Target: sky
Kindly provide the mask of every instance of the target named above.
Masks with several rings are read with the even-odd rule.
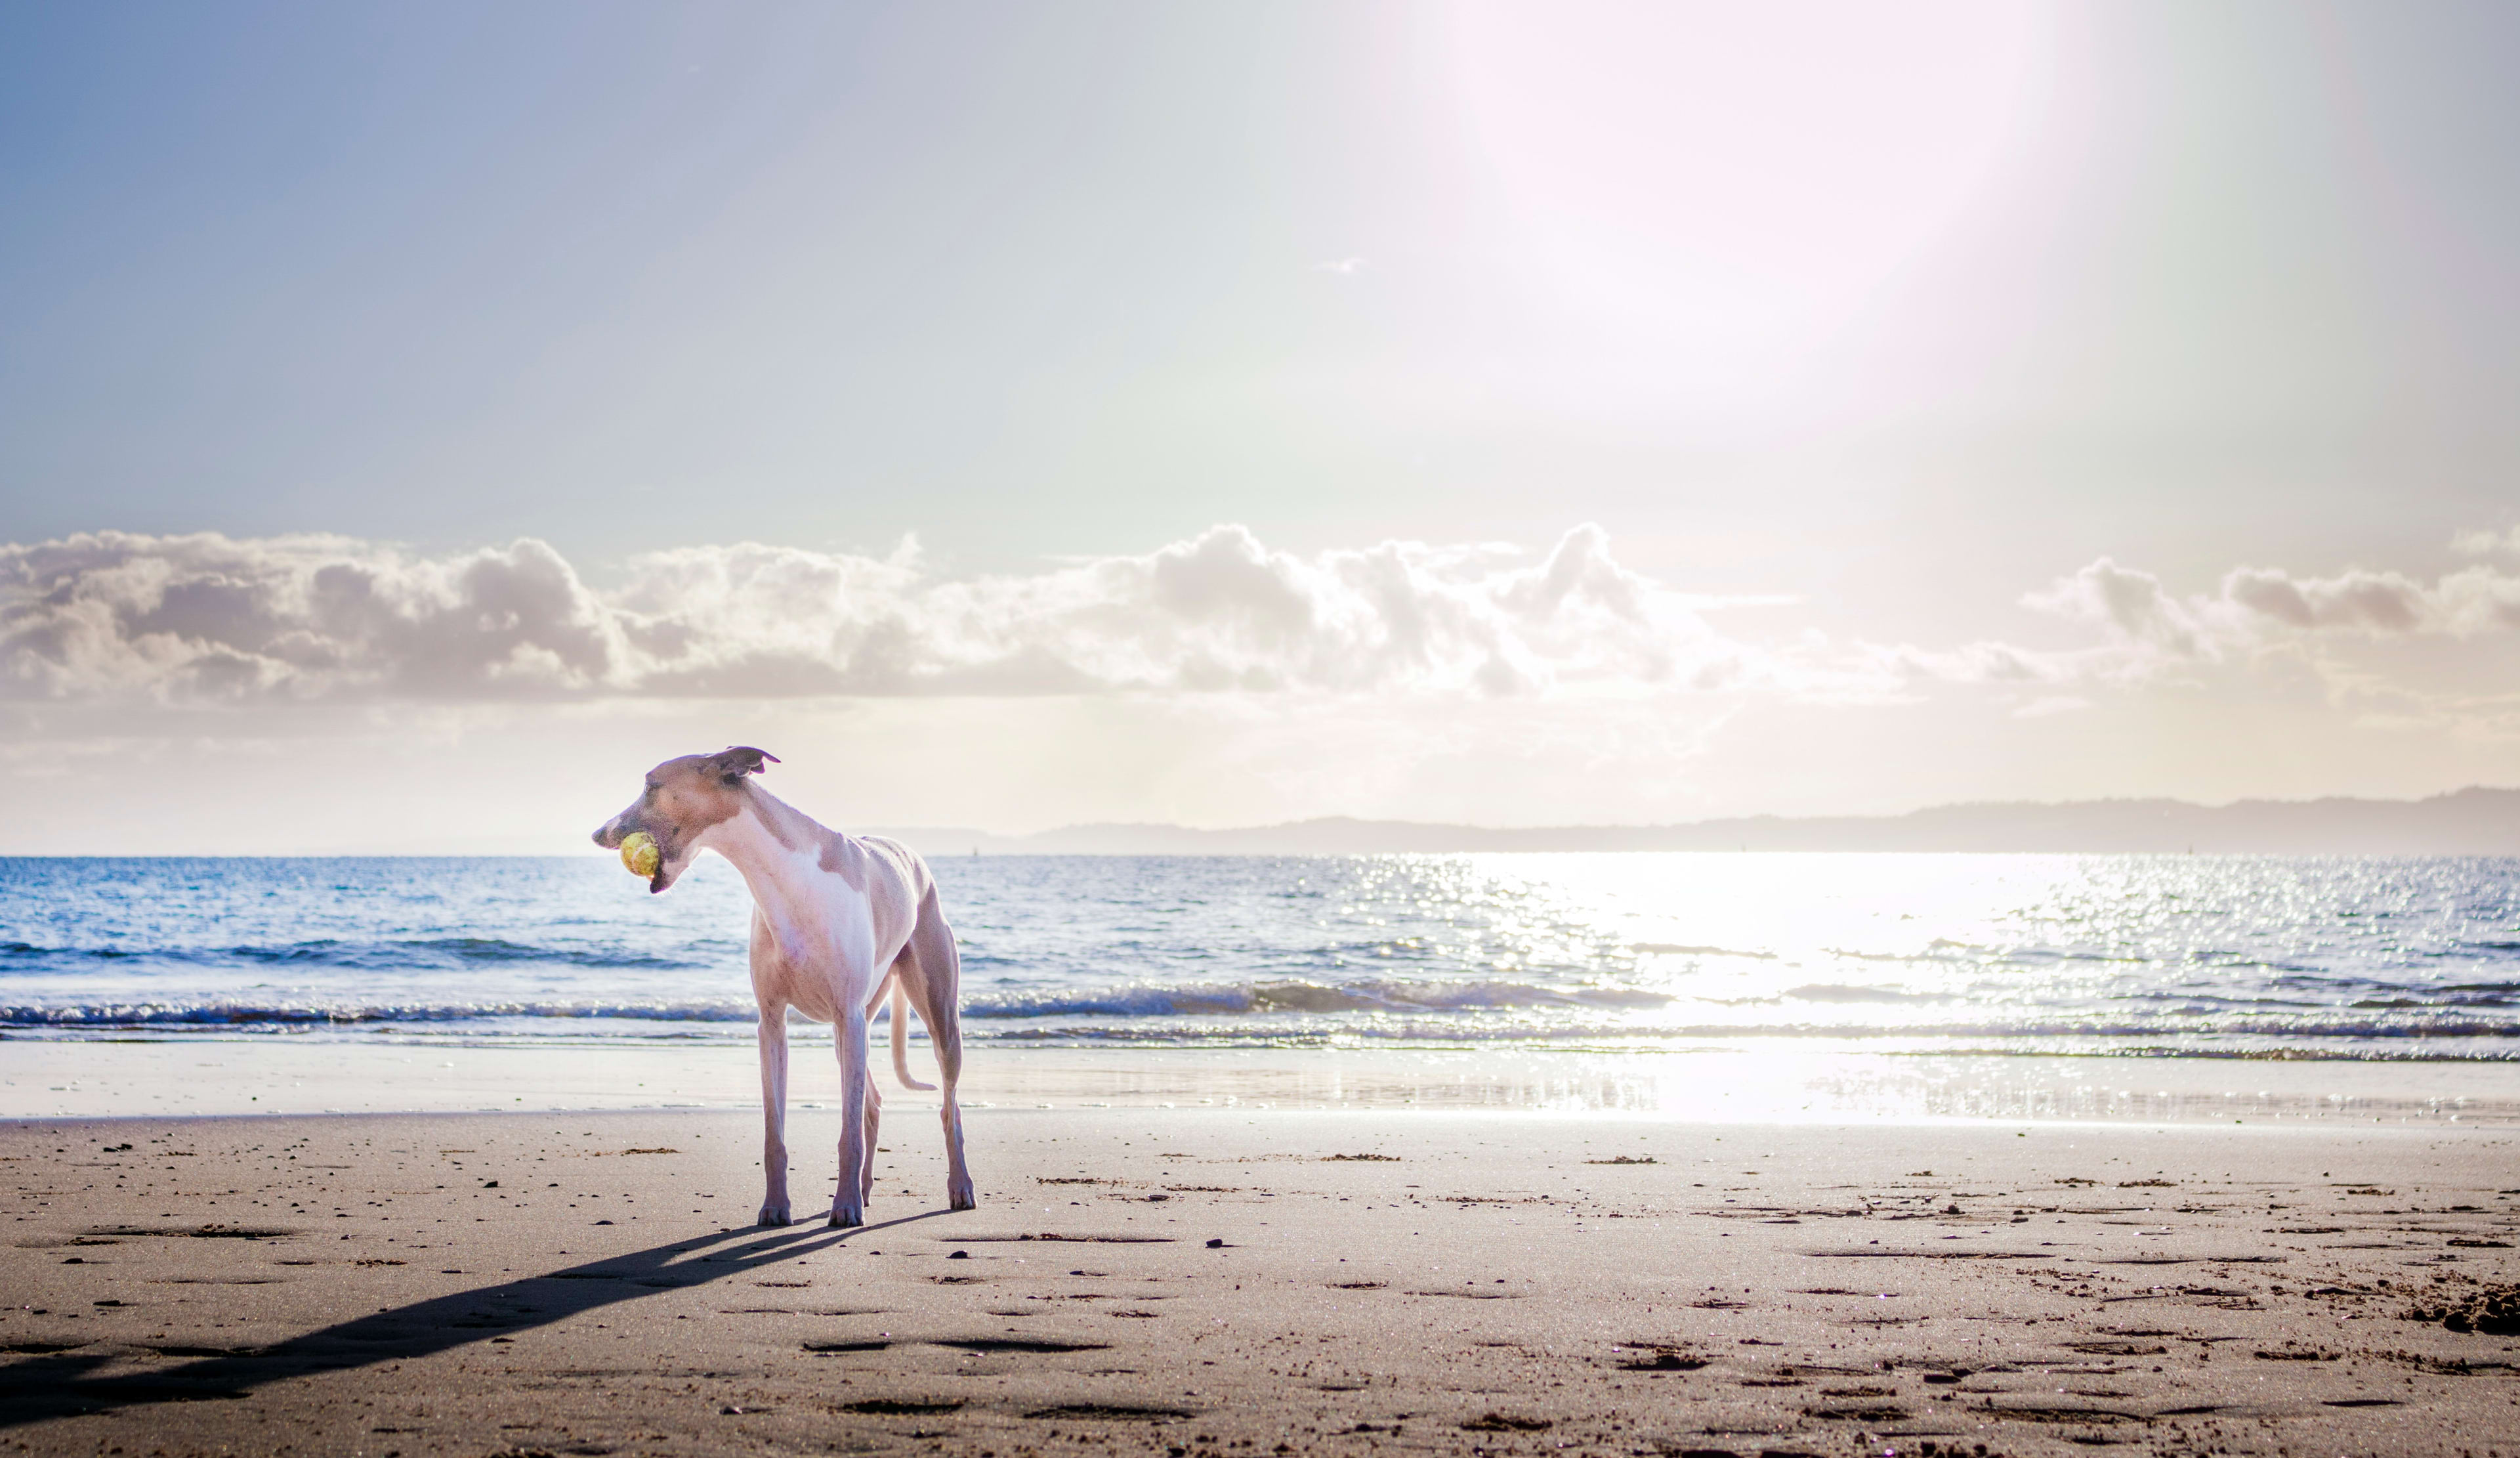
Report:
[[[2520,10],[2490,4],[108,4],[0,9],[0,853],[567,851],[665,755],[749,742],[782,756],[771,787],[831,824],[1029,830],[1098,820],[1234,826],[1335,814],[1524,826],[1896,811],[1953,800],[2427,795],[2520,777]]]

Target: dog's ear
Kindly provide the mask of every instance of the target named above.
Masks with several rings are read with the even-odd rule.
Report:
[[[776,757],[757,748],[740,746],[729,748],[710,757],[707,765],[726,785],[739,784],[744,776],[761,773],[767,763],[782,762]]]

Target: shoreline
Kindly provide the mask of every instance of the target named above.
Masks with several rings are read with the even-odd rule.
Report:
[[[2119,1124],[2274,1123],[2287,1125],[2520,1127],[2520,1063],[2108,1057],[2088,1055],[1822,1051],[1768,1043],[1674,1052],[1592,1052],[1494,1046],[1473,1049],[1023,1048],[973,1046],[960,1094],[968,1108],[1109,1107],[1377,1111],[1481,1110],[1667,1121],[1966,1125],[1994,1120]],[[749,1046],[439,1046],[253,1039],[108,1040],[0,1038],[0,1119],[288,1115],[758,1108],[757,1063]],[[837,1104],[837,1071],[817,1039],[795,1037],[792,1108]],[[886,1069],[878,1072],[889,1108],[934,1109],[934,1096],[898,1089]],[[913,1073],[933,1076],[924,1049],[913,1047]]]

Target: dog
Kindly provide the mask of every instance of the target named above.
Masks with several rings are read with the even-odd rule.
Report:
[[[753,781],[777,757],[751,747],[732,747],[716,753],[677,756],[651,769],[639,798],[593,834],[597,844],[616,850],[632,833],[646,832],[659,848],[650,893],[665,891],[702,851],[715,851],[737,866],[753,897],[748,962],[756,1001],[765,1123],[765,1193],[757,1223],[773,1227],[790,1224],[786,1133],[787,1013],[791,1007],[813,1021],[832,1024],[842,1075],[844,1116],[831,1227],[859,1227],[872,1195],[880,1101],[870,1064],[867,1025],[888,989],[891,993],[891,1048],[895,1074],[908,1089],[935,1089],[911,1077],[907,1063],[905,998],[927,1028],[940,1071],[950,1207],[975,1207],[956,1089],[961,1070],[958,952],[929,869],[914,851],[890,840],[833,832],[775,797]]]

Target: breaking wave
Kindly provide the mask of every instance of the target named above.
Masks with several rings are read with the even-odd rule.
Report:
[[[966,997],[965,1018],[1036,1018],[1073,1016],[1153,1017],[1295,1012],[1316,1014],[1458,1011],[1547,1007],[1647,1008],[1664,1006],[1670,995],[1642,989],[1608,987],[1564,988],[1501,981],[1452,982],[1369,981],[1335,985],[1294,980],[1230,985],[1141,985],[1083,992],[1053,992]]]
[[[113,962],[143,959],[169,964],[219,965],[284,969],[292,967],[409,971],[516,964],[535,964],[579,968],[697,969],[714,965],[706,960],[612,946],[535,945],[496,937],[453,936],[367,941],[323,939],[277,945],[255,944],[138,947],[123,945],[45,946],[20,941],[0,942],[0,976],[83,962]]]
[[[2520,861],[1990,856],[1637,856],[966,857],[934,866],[963,950],[965,1033],[975,1042],[1173,1045],[1561,1042],[1621,1046],[1705,1040],[1823,1038],[2222,1056],[2508,1057],[2520,1044]],[[729,867],[705,860],[661,897],[603,859],[0,860],[0,1034],[26,1037],[324,1037],[749,1041],[754,1015],[745,969],[749,899]]]

